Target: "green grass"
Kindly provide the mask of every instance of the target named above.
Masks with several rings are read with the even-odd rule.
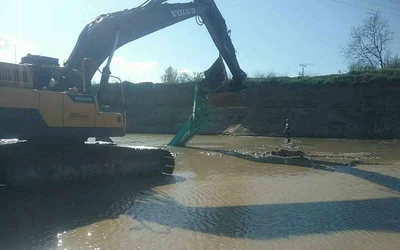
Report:
[[[325,86],[329,85],[342,86],[354,86],[373,85],[377,84],[381,85],[390,84],[400,84],[400,69],[389,69],[373,70],[368,70],[354,71],[344,74],[337,74],[309,77],[311,76],[297,77],[278,76],[263,74],[265,75],[260,74],[261,77],[255,78],[247,77],[245,84],[248,87],[252,87],[263,84],[280,85],[289,85],[300,86],[304,85],[311,86]],[[154,84],[150,82],[144,82],[137,85],[129,82],[123,82],[125,90],[127,91],[135,85],[138,86],[147,87],[151,88]],[[120,84],[113,84],[109,87],[114,91],[120,91]],[[92,86],[92,94],[96,93],[99,86],[97,83]],[[165,84],[168,85],[177,85],[175,84]]]
[[[262,84],[266,84],[283,85],[289,84],[296,85],[327,85],[350,86],[360,85],[379,84],[400,84],[400,69],[383,69],[381,70],[375,70],[353,71],[346,74],[336,74],[310,77],[306,76],[302,77],[278,77],[256,78],[248,78],[246,81],[246,86],[250,87]]]

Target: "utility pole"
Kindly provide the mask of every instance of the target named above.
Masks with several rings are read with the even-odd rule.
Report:
[[[298,65],[301,67],[302,67],[302,69],[301,76],[304,77],[304,70],[306,66],[311,65],[313,64],[303,63]]]

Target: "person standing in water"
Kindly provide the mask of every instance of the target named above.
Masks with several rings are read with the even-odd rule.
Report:
[[[287,142],[290,143],[290,133],[291,131],[289,121],[290,120],[286,119],[285,129],[284,130],[284,134],[286,134]]]

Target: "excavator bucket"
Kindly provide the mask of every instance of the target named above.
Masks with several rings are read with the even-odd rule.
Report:
[[[243,101],[240,91],[234,91],[232,87],[232,82],[228,79],[225,66],[220,55],[218,58],[209,69],[204,72],[205,78],[200,83],[201,89],[208,101],[215,106],[219,108],[242,108],[246,107]]]

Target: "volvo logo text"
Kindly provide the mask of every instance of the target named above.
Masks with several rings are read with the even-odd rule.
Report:
[[[77,96],[74,98],[78,101],[92,102],[94,100],[90,97],[85,97]]]
[[[190,15],[195,15],[196,13],[196,9],[194,8],[187,8],[189,9],[175,10],[171,11],[171,12],[174,17],[178,17]]]

